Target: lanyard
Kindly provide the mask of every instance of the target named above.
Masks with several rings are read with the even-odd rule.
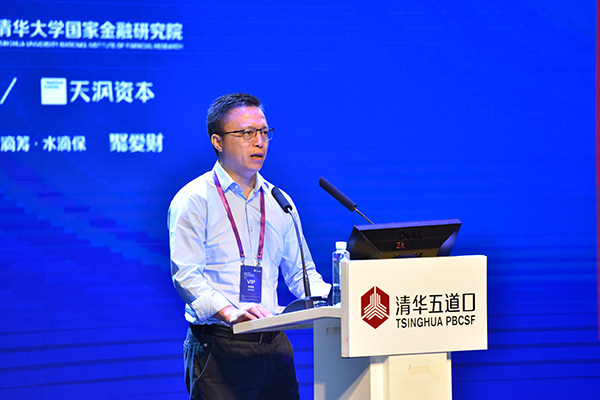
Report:
[[[242,261],[242,265],[245,265],[245,256],[241,239],[230,207],[217,176],[216,171],[214,174],[214,181],[223,204],[225,208],[236,239],[240,255]],[[260,193],[260,207],[261,217],[260,234],[257,257],[257,266],[260,267],[263,255],[264,240],[266,220],[265,212],[264,191],[261,186]]]

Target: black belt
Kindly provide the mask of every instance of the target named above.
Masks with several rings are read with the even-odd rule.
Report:
[[[193,334],[197,337],[202,334],[207,334],[232,340],[250,341],[260,343],[271,343],[281,331],[274,331],[251,333],[234,334],[232,328],[219,325],[201,325],[189,324]]]

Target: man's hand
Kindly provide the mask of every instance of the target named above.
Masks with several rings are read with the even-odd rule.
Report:
[[[231,325],[240,322],[262,318],[267,317],[272,315],[265,307],[259,304],[252,304],[244,309],[240,309],[233,307],[235,306],[230,305],[220,310],[215,316],[217,318]]]

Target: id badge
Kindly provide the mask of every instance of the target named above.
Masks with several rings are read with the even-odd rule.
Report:
[[[241,277],[240,288],[240,302],[246,302],[261,303],[262,272],[262,267],[242,265],[240,277]]]

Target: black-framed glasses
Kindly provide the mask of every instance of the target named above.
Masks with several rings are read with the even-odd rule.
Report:
[[[262,139],[266,141],[269,141],[273,139],[273,134],[274,128],[263,128],[259,129],[251,128],[245,128],[247,129],[233,131],[225,132],[218,133],[218,135],[233,134],[237,134],[236,136],[241,138],[247,142],[255,139],[258,133],[260,132]]]

